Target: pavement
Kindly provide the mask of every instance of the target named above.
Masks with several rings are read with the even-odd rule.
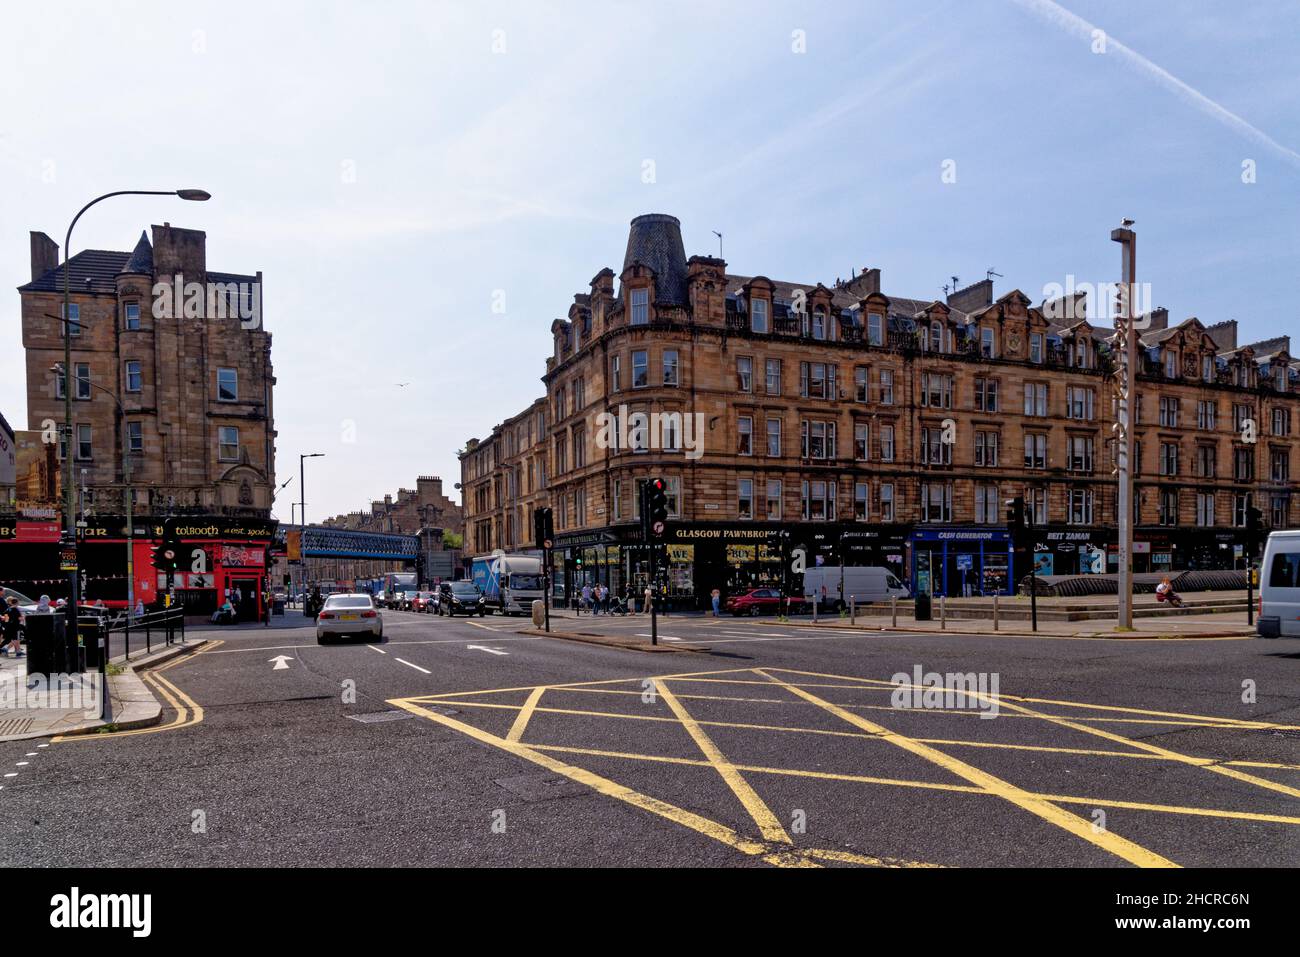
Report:
[[[71,694],[58,698],[72,707],[50,707],[48,701],[40,701],[40,707],[0,708],[0,742],[94,733],[107,729],[117,731],[152,726],[161,720],[163,708],[155,678],[149,671],[182,655],[191,653],[204,643],[201,639],[183,644],[154,643],[152,652],[147,654],[142,646],[133,651],[129,661],[123,653],[109,659],[113,667],[108,676],[109,712],[107,721],[102,718],[98,694],[92,683],[98,681],[98,673],[75,678]],[[14,658],[0,655],[0,681],[3,687],[15,689],[31,688],[33,677],[26,674],[27,658]]]
[[[291,615],[274,625],[192,629],[206,644],[143,674],[162,702],[162,721],[150,727],[0,744],[0,859],[3,866],[146,866],[1005,866],[1129,867],[1300,866],[1300,640],[1239,637],[1105,640],[1064,636],[876,630],[677,615],[659,620],[661,641],[698,649],[696,654],[631,654],[622,648],[538,637],[527,619],[453,619],[385,611],[383,640],[317,645],[310,620]],[[583,617],[582,632],[643,640],[648,619]],[[929,683],[965,674],[975,682],[949,701]]]
[[[863,629],[918,633],[946,632],[984,635],[1073,637],[1077,638],[1228,637],[1250,637],[1256,634],[1254,624],[1247,624],[1245,612],[1234,613],[1188,614],[1169,616],[1135,618],[1132,631],[1122,631],[1108,625],[1107,620],[1057,621],[1041,621],[1036,632],[1028,621],[1002,619],[996,628],[991,617],[975,619],[949,619],[946,623],[939,620],[939,613],[936,605],[934,621],[917,621],[901,607],[896,620],[889,614],[859,614],[852,619],[847,611],[842,615],[821,615],[815,623],[810,615],[796,615],[782,621],[787,624],[807,627]],[[648,624],[650,616],[643,614],[624,616],[577,614],[568,609],[550,612],[553,620],[563,622],[565,630],[573,630],[573,621],[642,620]],[[703,611],[658,616],[661,623],[675,620],[759,623],[776,620],[770,617],[736,618],[725,613],[716,619]]]

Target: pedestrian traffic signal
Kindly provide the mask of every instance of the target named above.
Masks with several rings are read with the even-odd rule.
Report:
[[[539,507],[533,512],[534,526],[534,535],[535,547],[539,549],[550,549],[553,544],[554,533],[553,526],[553,513],[551,507]]]
[[[1253,505],[1246,508],[1246,556],[1251,559],[1257,554],[1259,546],[1264,538],[1264,533],[1261,510]]]
[[[651,538],[662,538],[666,530],[666,523],[668,518],[667,483],[663,478],[656,478],[648,481],[646,485],[648,528]]]

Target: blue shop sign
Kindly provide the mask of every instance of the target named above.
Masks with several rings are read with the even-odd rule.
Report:
[[[993,529],[943,528],[934,529],[916,529],[913,533],[913,541],[994,542],[1009,542],[1008,531]]]

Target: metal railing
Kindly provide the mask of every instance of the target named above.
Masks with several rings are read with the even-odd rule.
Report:
[[[143,631],[145,654],[151,654],[153,637],[157,636],[168,647],[178,640],[184,645],[186,639],[184,609],[179,606],[171,608],[147,613],[137,616],[122,612],[113,617],[92,615],[80,615],[80,627],[84,629],[87,622],[92,622],[102,631],[106,660],[111,661],[113,657],[112,646],[114,633],[121,636],[123,658],[129,660],[131,652],[131,640],[133,629],[138,639]]]

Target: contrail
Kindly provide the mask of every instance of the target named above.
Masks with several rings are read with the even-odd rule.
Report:
[[[1279,143],[1265,133],[1106,33],[1106,52],[1114,51],[1124,63],[1149,77],[1189,104],[1253,142],[1273,152],[1292,165],[1300,169],[1300,154]],[[1090,42],[1097,27],[1051,0],[1012,0],[1012,2],[1042,19]]]

